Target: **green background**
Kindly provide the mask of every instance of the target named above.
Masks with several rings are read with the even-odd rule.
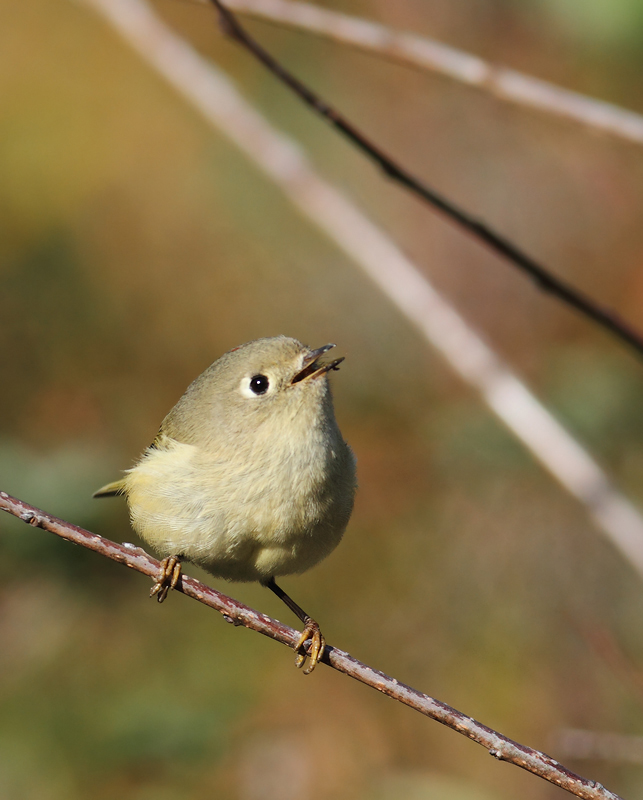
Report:
[[[643,585],[577,506],[534,462],[365,277],[93,14],[68,0],[2,0],[0,21],[0,489],[120,542],[133,540],[123,501],[91,501],[91,492],[132,464],[190,381],[223,352],[247,339],[284,333],[316,346],[334,340],[347,360],[333,380],[338,420],[358,459],[360,487],[354,516],[341,547],[318,568],[282,583],[320,622],[329,642],[526,744],[545,750],[626,797],[641,796],[641,766],[565,758],[556,735],[568,727],[635,735],[643,733]],[[495,760],[466,739],[323,667],[304,679],[288,651],[175,594],[162,607],[148,600],[145,578],[3,515],[0,531],[0,797],[23,800],[230,798],[237,799],[473,800],[562,797],[559,789]],[[287,64],[426,180],[521,244],[563,276],[641,325],[643,318],[643,149],[494,99],[478,91],[304,36],[253,22],[249,27]],[[320,171],[365,207],[602,463],[629,497],[643,506],[643,372],[641,361],[388,182],[221,35],[208,8],[167,0],[156,7],[169,23],[224,69],[276,126],[297,138]],[[642,112],[643,8],[637,0],[357,0],[324,4],[443,40],[492,60]],[[216,587],[293,625],[288,611],[261,586],[215,583]]]

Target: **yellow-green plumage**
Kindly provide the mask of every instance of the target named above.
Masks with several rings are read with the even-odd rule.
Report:
[[[155,442],[122,480],[103,487],[95,496],[126,494],[134,529],[162,556],[176,555],[200,565],[214,575],[238,581],[265,581],[276,576],[303,572],[329,554],[340,541],[351,514],[356,483],[354,458],[335,421],[327,374],[312,356],[316,353],[292,338],[278,337],[253,341],[224,355],[195,380],[163,422]],[[255,378],[266,378],[269,388],[258,396],[249,384]]]
[[[110,483],[102,487],[92,495],[93,498],[110,497],[117,496],[124,493],[125,489],[125,479],[121,479]]]

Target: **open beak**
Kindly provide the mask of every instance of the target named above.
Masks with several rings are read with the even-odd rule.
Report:
[[[325,364],[320,364],[319,359],[328,351],[337,345],[334,344],[328,344],[315,350],[309,351],[304,357],[301,371],[296,374],[292,380],[292,384],[308,379],[313,379],[325,374],[331,370],[336,370],[338,366],[344,359],[344,357],[339,358]]]

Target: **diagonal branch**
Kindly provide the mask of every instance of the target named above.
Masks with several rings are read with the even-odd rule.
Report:
[[[377,22],[350,15],[298,0],[226,0],[226,5],[240,14],[285,27],[319,36],[407,66],[435,73],[487,92],[500,99],[583,124],[594,130],[613,135],[631,143],[643,144],[643,115],[608,102],[575,92],[521,72],[491,62],[428,37],[399,31]],[[210,0],[197,0],[205,5]]]
[[[471,235],[505,258],[533,279],[538,286],[600,325],[643,355],[643,335],[609,308],[600,304],[584,293],[556,276],[510,241],[496,232],[482,221],[460,208],[426,184],[386,153],[351,122],[290,72],[261,46],[243,27],[232,12],[219,0],[209,0],[218,12],[221,25],[225,34],[242,46],[300,98],[307,105],[330,123],[365,155],[379,166],[386,175],[432,206]]]
[[[459,377],[475,390],[486,405],[533,456],[578,501],[597,527],[643,578],[643,518],[639,510],[613,485],[608,475],[586,449],[563,426],[447,300],[433,286],[416,264],[339,189],[321,177],[295,142],[273,127],[242,95],[226,75],[199,54],[160,19],[146,0],[75,0],[95,11],[212,127],[243,153],[284,195],[300,215],[331,240],[342,253],[372,281]]]
[[[329,666],[361,682],[443,724],[486,748],[494,758],[511,763],[560,787],[584,800],[622,800],[599,783],[575,774],[546,754],[516,742],[443,703],[378,671],[336,648],[327,645],[322,661]],[[160,563],[139,548],[125,544],[119,544],[52,516],[4,492],[0,492],[0,508],[34,527],[39,527],[71,542],[85,547],[154,579],[159,575]],[[254,630],[290,647],[294,647],[300,636],[295,630],[183,574],[178,591],[220,612],[228,622]]]

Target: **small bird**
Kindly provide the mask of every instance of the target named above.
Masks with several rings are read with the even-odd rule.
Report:
[[[305,625],[296,647],[296,667],[302,667],[309,656],[305,674],[312,672],[324,652],[325,642],[318,623],[301,609],[275,582],[275,577],[304,572],[327,556],[340,542],[352,512],[356,483],[355,458],[336,423],[327,373],[337,369],[343,357],[323,363],[322,358],[335,344],[311,349],[291,337],[280,336],[248,342],[227,352],[202,373],[189,387],[164,420],[154,441],[122,479],[99,489],[93,497],[126,495],[134,530],[163,557],[160,576],[150,592],[161,602],[180,580],[182,560],[199,565],[214,576],[236,581],[259,581],[281,598]]]

